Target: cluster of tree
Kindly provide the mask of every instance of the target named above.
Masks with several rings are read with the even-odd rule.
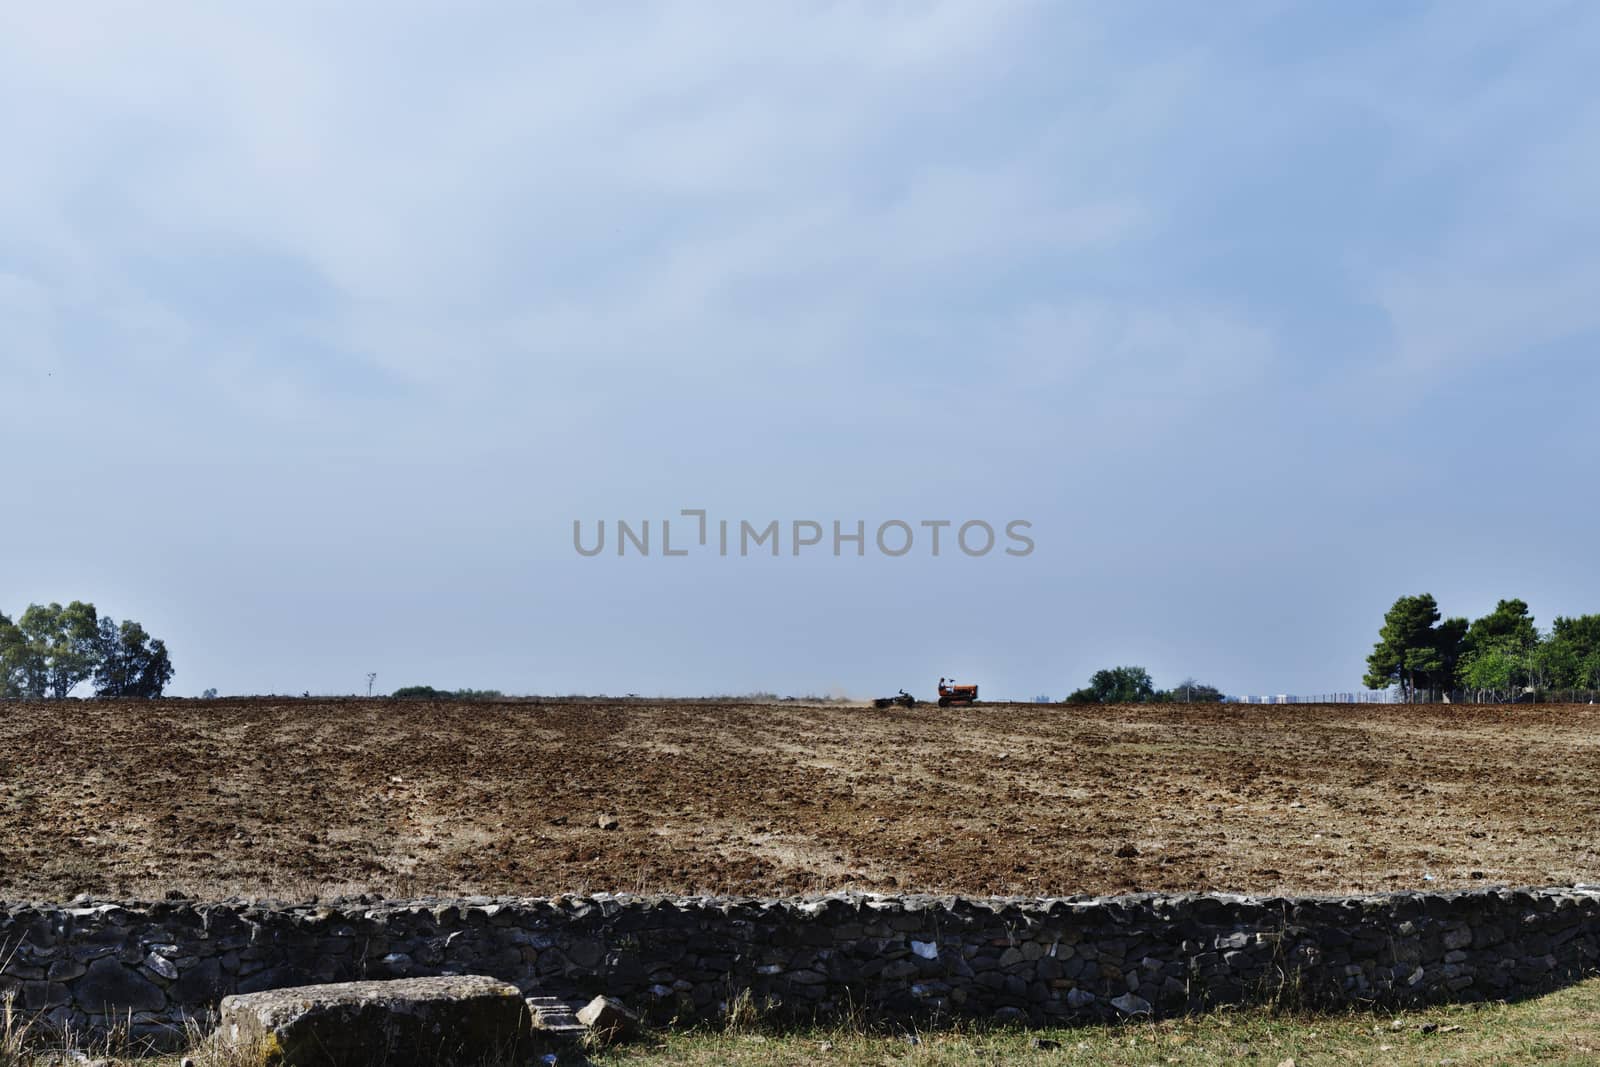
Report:
[[[1401,596],[1387,613],[1372,653],[1368,656],[1365,684],[1374,690],[1399,685],[1409,701],[1422,695],[1464,689],[1502,700],[1529,689],[1600,689],[1600,614],[1555,619],[1549,632],[1540,633],[1526,603],[1519,599],[1500,600],[1492,612],[1473,621],[1462,617],[1443,618],[1432,594]]]
[[[64,699],[81,683],[92,680],[96,696],[153,698],[161,696],[174,671],[164,642],[151,637],[139,623],[99,616],[94,604],[74,601],[69,604],[30,605],[14,622],[0,612],[0,696],[31,699]]]
[[[1091,677],[1089,685],[1074,692],[1066,698],[1066,703],[1078,704],[1163,703],[1172,702],[1217,702],[1225,699],[1220,690],[1190,678],[1167,690],[1156,690],[1148,670],[1137,666],[1122,666],[1099,670]]]
[[[431,700],[482,701],[505,699],[501,691],[489,689],[479,690],[472,689],[442,690],[428,685],[402,687],[391,695],[398,699]]]

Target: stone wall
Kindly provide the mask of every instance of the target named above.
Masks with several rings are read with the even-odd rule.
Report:
[[[658,1022],[714,1016],[744,990],[780,1015],[807,1018],[857,1007],[894,1019],[960,1015],[1045,1024],[1202,1010],[1213,1005],[1285,999],[1309,1005],[1382,1004],[1513,997],[1541,991],[1593,972],[1600,960],[1600,887],[1323,898],[1149,895],[1035,900],[854,896],[778,901],[610,896],[403,902],[363,900],[300,906],[186,902],[0,906],[0,993],[14,992],[20,1007],[53,1025],[91,1034],[130,1024],[135,1037],[174,1041],[188,1017],[203,1021],[225,994],[310,983],[468,972],[506,979],[531,994],[580,997],[602,992],[618,996]]]

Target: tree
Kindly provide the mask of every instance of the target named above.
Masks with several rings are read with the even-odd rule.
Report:
[[[1539,642],[1539,634],[1526,602],[1514,598],[1498,601],[1494,611],[1472,622],[1465,638],[1464,649],[1468,653],[1494,645],[1501,648],[1512,647],[1528,652]]]
[[[1576,688],[1583,683],[1577,681],[1582,665],[1581,658],[1568,646],[1546,636],[1524,659],[1527,664],[1530,684],[1543,688]]]
[[[0,615],[0,671],[0,687],[6,695],[36,700],[45,698],[49,682],[46,657],[43,646],[31,638],[20,626]]]
[[[1459,662],[1462,639],[1469,629],[1464,619],[1450,619],[1440,626],[1440,613],[1433,595],[1425,594],[1400,597],[1386,614],[1379,638],[1368,658],[1368,670],[1363,683],[1369,688],[1382,690],[1398,683],[1410,701],[1420,689],[1447,688]]]
[[[449,699],[454,695],[449,691],[436,689],[435,687],[423,685],[407,686],[396,690],[391,696],[396,699],[416,699],[439,700]]]
[[[0,698],[15,698],[29,695],[31,679],[26,638],[11,619],[0,612]]]
[[[470,701],[488,701],[504,699],[502,691],[489,689],[477,690],[469,688],[454,690],[443,690],[430,686],[422,685],[405,687],[395,690],[391,697],[398,699],[416,699]]]
[[[1587,615],[1574,618],[1558,617],[1554,620],[1551,632],[1540,646],[1539,655],[1550,685],[1557,688],[1600,688],[1600,615]]]
[[[1451,688],[1457,676],[1461,661],[1466,649],[1466,637],[1469,631],[1469,621],[1462,616],[1444,619],[1436,629],[1436,648],[1440,665],[1437,675],[1429,678],[1429,687],[1444,690]]]
[[[100,619],[94,604],[74,601],[64,607],[57,603],[29,606],[15,623],[0,613],[0,695],[39,699],[65,699],[82,682],[94,678],[97,695],[159,697],[174,672],[164,642],[151,638],[139,624],[129,621],[118,624],[110,618]]]
[[[1221,702],[1224,698],[1224,693],[1212,686],[1203,684],[1192,678],[1188,678],[1165,693],[1166,698],[1174,702]]]
[[[119,624],[108,617],[100,621],[97,635],[98,661],[94,676],[96,696],[108,697],[159,698],[174,672],[163,641],[151,638],[141,625],[130,620]]]
[[[1551,635],[1552,639],[1569,643],[1585,652],[1600,651],[1600,615],[1586,615],[1574,618],[1558,617],[1553,622]]]
[[[1156,695],[1149,673],[1144,668],[1135,666],[1124,666],[1097,671],[1091,678],[1089,686],[1074,693],[1066,699],[1072,703],[1140,703],[1152,701]]]
[[[25,679],[25,695],[34,698],[65,699],[78,684],[92,676],[98,663],[98,619],[94,605],[74,600],[64,608],[56,602],[46,606],[30,605],[17,620],[17,627],[26,643],[20,655]]]
[[[1461,651],[1455,673],[1461,682],[1471,688],[1490,691],[1507,700],[1517,688],[1547,680],[1552,668],[1561,669],[1560,656],[1541,655],[1540,636],[1526,601],[1514,598],[1498,601],[1494,611],[1472,622],[1461,643]]]
[[[1600,649],[1585,657],[1581,663],[1579,676],[1582,680],[1582,687],[1591,689],[1600,688]]]
[[[1514,640],[1502,637],[1490,640],[1483,646],[1473,651],[1463,664],[1461,671],[1461,681],[1472,689],[1489,692],[1499,699],[1510,699],[1526,679],[1526,657]]]

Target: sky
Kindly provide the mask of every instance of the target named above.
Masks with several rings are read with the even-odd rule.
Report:
[[[1142,664],[1162,686],[1193,676],[1235,694],[1354,691],[1385,609],[1402,593],[1433,592],[1446,614],[1477,616],[1518,595],[1540,621],[1598,610],[1600,251],[1600,7],[1579,2],[1105,4],[1061,2],[639,3],[9,5],[0,9],[0,589],[0,611],[81,598],[166,640],[177,670],[170,693],[347,693],[417,684],[537,693],[929,695],[940,675],[978,682],[985,697],[1063,697],[1102,666]],[[780,524],[780,555],[715,551],[717,521]],[[698,521],[683,510],[706,510],[713,535],[682,557],[660,553],[663,519],[678,550]],[[999,534],[982,556],[950,547],[955,528],[977,520]],[[615,554],[616,520],[652,527],[651,554]],[[912,529],[910,552],[879,552],[873,533],[895,519]],[[574,550],[574,522],[589,543],[604,519],[612,542],[593,558]],[[824,541],[792,551],[794,522],[818,522]],[[1031,552],[1006,555],[1011,521],[1025,521]],[[831,523],[867,536],[832,553]],[[951,521],[935,557],[924,522]]]

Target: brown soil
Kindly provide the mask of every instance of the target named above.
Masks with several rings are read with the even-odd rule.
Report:
[[[379,701],[256,701],[0,705],[0,899],[67,899],[76,894],[302,898],[343,893],[540,895],[597,890],[782,894],[838,889],[1040,895],[1143,890],[1344,891],[1600,880],[1600,709],[1589,707],[1208,706],[1088,709],[1024,705],[876,710],[835,706],[618,702],[436,705]]]

